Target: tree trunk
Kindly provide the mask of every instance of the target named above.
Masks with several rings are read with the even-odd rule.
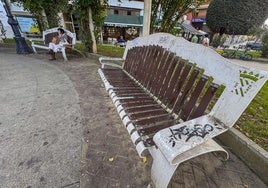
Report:
[[[49,28],[48,19],[47,21],[47,16],[44,9],[42,9],[41,13],[42,17],[41,20],[42,18],[41,24],[42,22],[43,28],[41,29],[46,30]]]
[[[93,53],[97,53],[97,48],[96,41],[94,33],[94,28],[92,16],[92,11],[91,7],[88,8],[89,20],[89,25],[90,31],[92,42],[92,51]]]
[[[143,25],[143,35],[141,36],[145,36],[150,34],[150,24],[151,12],[152,0],[147,0],[145,1],[144,2],[144,10]]]

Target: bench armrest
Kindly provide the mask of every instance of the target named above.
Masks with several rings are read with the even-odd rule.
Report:
[[[107,65],[115,67],[122,68],[122,66],[121,66],[112,62],[116,61],[118,62],[123,61],[125,60],[123,58],[119,58],[105,57],[100,57],[99,60],[100,64],[102,65],[101,68],[104,68],[105,65]],[[108,62],[102,62],[104,61],[110,61]]]
[[[205,145],[204,143],[214,137],[226,131],[228,129],[221,122],[217,120],[213,117],[209,115],[205,115],[195,119],[184,122],[162,130],[156,133],[153,139],[156,145],[163,154],[169,163],[173,165],[180,163],[181,154],[182,155],[188,151],[195,148],[197,146],[202,144]],[[193,158],[193,153],[190,157],[184,156],[184,158]],[[204,150],[208,150],[205,147]],[[192,152],[187,152],[190,153]]]
[[[44,41],[41,39],[29,39],[29,41],[31,42],[31,46],[32,45],[36,44],[37,41],[37,44],[42,44],[40,43],[44,44]]]

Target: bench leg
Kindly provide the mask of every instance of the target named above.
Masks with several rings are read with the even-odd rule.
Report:
[[[151,170],[151,187],[156,188],[166,188],[168,185],[175,171],[179,164],[175,165],[170,165],[169,163],[158,149],[149,149],[150,152],[153,157],[153,162]]]
[[[66,53],[65,48],[62,48],[62,53],[64,60],[64,61],[68,61],[67,56],[66,58]]]
[[[34,52],[34,53],[38,53],[37,52],[34,46],[32,46],[32,48]]]
[[[222,159],[226,160],[230,157],[229,156],[228,152],[226,151],[218,144],[213,140],[209,140],[204,143],[203,144],[177,156],[174,162],[174,165],[171,165],[166,159],[163,155],[160,150],[153,147],[148,149],[150,152],[153,158],[153,163],[151,171],[151,175],[152,185],[155,188],[166,188],[168,185],[175,171],[179,164],[188,160],[206,153],[213,152],[221,152],[223,155]]]

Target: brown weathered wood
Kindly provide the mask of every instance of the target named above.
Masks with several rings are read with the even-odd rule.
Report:
[[[164,53],[164,49],[159,47],[158,45],[156,48],[155,46],[155,52],[153,57],[155,57],[151,60],[152,62],[152,69],[151,74],[147,76],[147,78],[148,80],[146,85],[145,86],[150,92],[154,86],[154,81],[158,75],[157,74],[157,70],[162,57]]]
[[[169,97],[168,95],[167,105],[168,107],[173,108],[177,98],[180,93],[183,86],[184,85],[187,78],[192,68],[192,64],[188,63],[184,68],[182,72],[182,73],[179,78],[176,82],[174,88],[174,89],[171,93]]]
[[[185,102],[187,98],[190,93],[191,88],[194,88],[194,83],[197,78],[198,75],[200,71],[199,69],[194,69],[189,76],[189,80],[188,78],[186,85],[185,83],[185,86],[181,91],[179,96],[178,96],[176,101],[173,107],[173,112],[177,114],[179,114],[180,110],[182,109],[183,105]]]
[[[129,109],[127,104],[125,111],[128,113],[134,113],[148,111],[162,109],[159,105],[156,104],[158,103],[153,103],[155,104],[150,104],[141,106],[140,104],[140,106],[132,107],[129,105]],[[145,101],[144,103],[146,103]]]
[[[172,94],[175,89],[175,88],[177,84],[177,82],[179,82],[180,75],[186,63],[185,61],[179,60],[181,61],[177,62],[176,66],[170,81],[168,86],[167,86],[168,88],[166,90],[165,95],[164,95],[162,100],[163,104],[167,105],[168,107],[168,101],[169,103]]]
[[[164,76],[163,84],[158,95],[160,96],[158,97],[160,101],[161,100],[162,101],[165,96],[165,94],[169,85],[172,83],[170,83],[171,81],[171,77],[174,72],[175,74],[175,68],[177,63],[179,59],[180,58],[177,57],[173,58],[169,64],[171,65],[169,66],[165,77]]]
[[[208,80],[208,77],[206,76],[202,76],[202,77],[198,82],[196,86],[195,88],[194,86],[194,90],[189,100],[186,101],[183,108],[182,107],[180,118],[185,121],[188,120],[189,117],[195,105],[197,100],[201,94],[201,92],[205,86]]]
[[[144,118],[157,116],[168,115],[168,113],[163,109],[154,109],[152,110],[151,110],[143,112],[135,112],[131,114],[130,115],[131,119],[140,119]]]
[[[157,132],[162,129],[172,126],[176,124],[176,121],[172,120],[167,121],[161,122],[156,125],[150,126],[144,128],[140,128],[138,131],[143,135],[149,135]]]
[[[215,95],[216,92],[219,87],[219,85],[215,84],[211,84],[213,85],[210,85],[205,94],[202,98],[196,109],[195,108],[193,112],[190,116],[190,119],[192,119],[200,116],[203,115],[208,106]]]

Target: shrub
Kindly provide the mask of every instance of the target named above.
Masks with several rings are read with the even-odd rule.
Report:
[[[261,46],[262,57],[268,57],[268,31],[267,31],[263,34],[262,39],[262,48]]]

